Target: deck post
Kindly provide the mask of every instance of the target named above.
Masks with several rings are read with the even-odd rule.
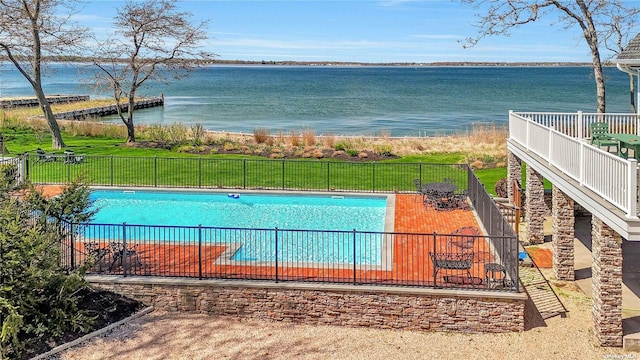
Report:
[[[629,159],[628,170],[628,178],[627,182],[628,186],[627,193],[627,198],[629,202],[627,207],[628,209],[627,217],[632,218],[637,218],[637,194],[638,190],[637,186],[637,182],[638,170],[637,172],[638,165],[637,160],[633,159]]]
[[[592,295],[593,303],[592,313],[594,325],[594,333],[601,346],[621,347],[623,343],[622,308],[622,237],[600,219],[594,215],[592,219]]]
[[[554,184],[552,188],[552,206],[553,228],[552,240],[553,256],[553,272],[558,280],[575,281],[574,262],[574,244],[575,230],[574,201],[558,187]]]
[[[525,205],[526,209],[525,216],[525,221],[527,224],[527,237],[526,241],[530,244],[542,244],[544,241],[543,225],[544,221],[546,205],[544,201],[544,194],[543,179],[542,175],[530,166],[526,166],[526,172]]]

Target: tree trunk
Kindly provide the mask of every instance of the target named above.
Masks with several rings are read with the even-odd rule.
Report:
[[[606,113],[606,97],[604,76],[602,66],[600,62],[599,55],[598,58],[597,65],[594,59],[594,75],[596,83],[597,108],[597,113]]]
[[[66,146],[62,138],[61,133],[59,127],[49,103],[41,88],[38,86],[34,86],[34,89],[41,108],[49,127],[52,138],[52,149],[60,149]]]
[[[127,132],[127,143],[134,143],[135,141],[135,130],[134,125],[132,121],[129,121],[124,124],[126,124]]]
[[[132,91],[128,99],[127,120],[126,124],[127,126],[127,143],[135,143],[135,129],[133,119],[133,114],[135,103],[135,91]]]
[[[2,156],[3,156],[10,153],[6,147],[4,139],[4,136],[1,132],[0,134],[0,152]]]

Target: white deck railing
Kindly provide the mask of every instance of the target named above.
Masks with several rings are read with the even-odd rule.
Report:
[[[621,133],[636,133],[638,116],[633,114],[588,114],[518,113],[510,112],[509,121],[509,133],[511,139],[547,161],[549,165],[554,167],[601,196],[615,206],[624,211],[627,217],[633,218],[637,217],[638,201],[638,168],[636,159],[626,160],[590,144],[584,135],[588,133],[589,124],[596,121],[608,122],[613,131]]]
[[[553,113],[531,112],[517,112],[517,114],[545,127],[553,128],[558,131],[566,135],[576,138],[590,138],[589,124],[596,122],[606,122],[609,126],[610,132],[640,135],[640,115],[636,114],[622,114],[612,113],[604,114],[575,112],[577,113]]]

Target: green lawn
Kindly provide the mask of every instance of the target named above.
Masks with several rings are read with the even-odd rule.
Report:
[[[50,162],[39,162],[32,155],[29,170],[30,179],[35,182],[65,182],[82,174],[96,184],[108,185],[171,186],[202,187],[253,188],[292,188],[326,190],[391,191],[410,191],[414,189],[413,179],[420,178],[425,182],[450,178],[457,182],[464,182],[466,174],[457,167],[448,164],[458,164],[465,156],[461,153],[436,153],[417,156],[413,155],[396,159],[373,162],[351,162],[323,159],[273,160],[247,155],[205,155],[201,156],[164,149],[131,147],[126,145],[123,139],[100,137],[75,136],[65,133],[63,137],[68,148],[78,154],[85,154],[85,161],[81,164],[66,164],[62,161]],[[33,131],[26,129],[2,129],[10,154],[29,153],[33,155],[37,148],[62,155],[62,151],[51,151],[49,136],[37,137]],[[506,175],[506,168],[475,170],[476,174],[489,193],[495,193],[495,183]]]

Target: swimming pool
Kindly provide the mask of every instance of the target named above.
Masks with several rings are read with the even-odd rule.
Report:
[[[194,241],[195,230],[167,231],[165,227],[184,227],[193,229],[199,226],[197,239],[206,243],[226,244],[232,250],[227,259],[231,261],[252,261],[259,262],[280,261],[297,262],[378,264],[382,255],[382,231],[391,231],[388,211],[387,196],[379,196],[273,193],[229,193],[194,191],[168,191],[94,190],[91,195],[93,207],[99,210],[92,224],[127,224],[124,235],[130,242],[156,240],[187,243]],[[122,230],[116,229],[100,232],[101,236],[116,240],[121,236]]]

